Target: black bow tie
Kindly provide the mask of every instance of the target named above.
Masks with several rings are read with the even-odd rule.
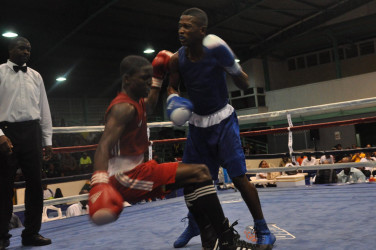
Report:
[[[18,72],[20,70],[24,72],[28,71],[27,70],[27,66],[20,66],[14,65],[13,68],[15,72]]]

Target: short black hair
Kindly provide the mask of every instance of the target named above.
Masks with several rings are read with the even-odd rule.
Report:
[[[23,41],[29,43],[31,42],[27,41],[29,40],[23,37],[16,37],[12,39],[11,39],[8,45],[8,49],[9,51],[13,49],[17,44],[18,41]]]
[[[120,66],[120,75],[122,76],[125,74],[132,75],[136,72],[142,67],[151,63],[145,58],[141,56],[134,55],[130,55],[128,56],[127,56],[121,61]]]
[[[208,25],[208,18],[206,13],[202,10],[198,8],[191,8],[186,10],[181,14],[183,15],[187,15],[195,17],[197,20],[199,25],[207,27]]]

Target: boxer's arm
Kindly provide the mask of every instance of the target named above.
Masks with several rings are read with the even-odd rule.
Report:
[[[176,52],[171,58],[169,63],[170,71],[169,81],[169,85],[167,89],[167,95],[176,94],[180,95],[179,94],[179,90],[180,78],[178,63],[178,52]]]
[[[152,114],[158,101],[159,95],[161,88],[155,87],[151,87],[151,89],[147,98],[144,99],[145,103],[146,109],[147,114]]]
[[[148,114],[152,113],[158,101],[158,99],[161,87],[164,79],[169,70],[169,62],[172,55],[172,52],[165,50],[161,50],[152,61],[153,71],[152,83],[151,90],[147,98],[145,98],[146,108],[146,110]]]
[[[110,158],[110,153],[113,148],[123,133],[126,127],[132,119],[134,119],[136,115],[136,111],[133,105],[126,103],[121,103],[113,106],[110,112],[107,116],[107,119],[104,131],[99,142],[94,158],[94,171],[108,171],[108,161]]]

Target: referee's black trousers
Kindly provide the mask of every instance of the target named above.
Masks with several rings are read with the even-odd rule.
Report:
[[[13,145],[13,153],[9,155],[0,154],[0,239],[5,239],[10,238],[8,226],[13,210],[13,196],[14,182],[17,169],[21,168],[26,183],[25,198],[25,219],[24,224],[25,228],[22,233],[22,237],[27,237],[38,233],[41,227],[41,221],[43,206],[43,192],[41,184],[42,152],[42,136],[39,121],[35,120],[31,121],[10,123],[6,122],[0,122],[0,127],[4,133],[11,141]]]

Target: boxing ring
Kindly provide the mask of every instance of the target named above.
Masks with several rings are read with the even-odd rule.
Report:
[[[258,189],[264,213],[270,228],[275,233],[277,240],[274,249],[339,249],[374,249],[375,225],[375,202],[376,184],[370,183],[363,184],[319,185],[290,188],[272,188]],[[41,234],[51,238],[53,242],[51,245],[40,247],[40,249],[163,249],[173,249],[173,242],[184,229],[184,223],[179,221],[187,212],[183,196],[170,199],[135,205],[125,208],[117,221],[111,224],[103,226],[96,226],[91,223],[87,215],[42,223]],[[230,221],[240,220],[236,228],[242,238],[246,238],[245,230],[248,225],[252,225],[252,219],[245,204],[242,200],[239,192],[231,190],[217,191],[224,211]],[[22,249],[20,236],[22,229],[15,229],[11,231],[13,235],[9,249]],[[201,249],[199,237],[194,237],[184,249]]]
[[[258,190],[264,215],[269,227],[278,238],[273,249],[374,249],[375,226],[376,182],[360,183],[319,184],[290,187],[260,188]],[[173,249],[173,243],[185,228],[187,223],[180,220],[188,213],[183,196],[167,199],[135,204],[124,209],[118,220],[113,223],[102,226],[97,226],[91,223],[87,215],[48,221],[42,224],[41,234],[53,240],[51,245],[39,247],[43,249]],[[323,107],[314,107],[239,117],[239,122],[252,120],[259,121],[281,119],[280,116],[287,116],[288,127],[242,133],[243,137],[263,134],[288,133],[289,137],[288,144],[289,152],[271,155],[261,155],[250,157],[254,159],[276,158],[288,155],[292,157],[299,156],[303,154],[322,155],[335,152],[330,151],[312,152],[294,152],[293,147],[292,132],[322,127],[342,126],[376,121],[376,117],[371,117],[326,123],[297,126],[293,125],[290,117],[299,116],[304,112],[317,112],[330,111],[337,108],[363,107],[376,104],[376,97],[359,101],[330,104]],[[231,222],[238,220],[239,224],[235,227],[242,239],[252,241],[248,226],[253,226],[253,220],[239,193],[233,189],[217,191],[225,214]],[[54,133],[103,132],[103,126],[91,126],[89,127],[74,127],[54,128]],[[7,249],[23,249],[20,236],[23,228],[19,228],[9,231],[13,236],[10,240],[11,244]],[[86,194],[68,197],[44,201],[46,206],[77,201],[87,198]],[[85,145],[71,147],[55,148],[53,152],[81,152],[95,149],[97,145]],[[153,140],[149,148],[150,154],[153,147],[160,144],[182,142],[186,138],[176,138],[161,140]],[[195,236],[184,249],[201,249],[200,238]],[[323,169],[337,169],[345,167],[345,164],[319,165]],[[248,173],[280,171],[282,169],[250,169]],[[318,166],[306,167],[299,167],[284,168],[284,170],[306,170],[313,169],[317,170]],[[147,124],[151,127],[172,127],[171,122]],[[376,148],[355,150],[351,152],[370,151],[376,151]],[[24,211],[23,205],[15,205],[15,211]],[[79,179],[90,179],[90,174],[77,177]],[[375,168],[376,163],[368,163]],[[53,183],[52,179],[43,182]]]

